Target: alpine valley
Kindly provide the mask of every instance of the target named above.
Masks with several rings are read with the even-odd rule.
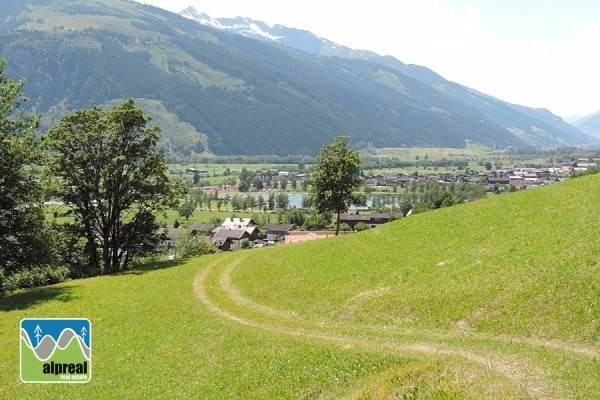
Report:
[[[169,156],[252,154],[316,154],[323,143],[341,134],[348,134],[356,147],[397,147],[406,146],[463,147],[466,140],[502,147],[588,145],[597,140],[544,109],[534,109],[508,103],[447,80],[425,67],[405,64],[391,57],[342,47],[308,32],[241,18],[216,20],[189,7],[179,15],[154,7],[127,0],[3,0],[0,10],[0,55],[8,60],[6,73],[14,79],[25,78],[24,92],[30,99],[27,106],[43,115],[43,128],[47,128],[68,112],[97,105],[106,106],[126,98],[133,98],[162,129],[160,147]]]

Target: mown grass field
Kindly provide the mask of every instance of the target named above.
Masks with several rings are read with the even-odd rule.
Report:
[[[13,294],[0,300],[0,398],[205,398],[275,399],[320,398],[365,399],[417,398],[428,399],[595,399],[600,391],[600,196],[598,174],[543,188],[499,196],[471,203],[420,214],[361,233],[300,244],[213,255],[175,263],[150,264],[119,275],[82,280]],[[26,385],[19,381],[18,321],[27,317],[88,317],[92,322],[92,382],[81,385]]]

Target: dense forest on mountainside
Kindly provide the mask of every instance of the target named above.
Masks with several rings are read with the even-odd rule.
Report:
[[[406,64],[389,55],[382,56],[371,51],[353,49],[334,43],[327,39],[304,30],[278,25],[270,26],[263,22],[243,17],[229,18],[214,18],[189,7],[180,14],[204,25],[271,43],[275,42],[287,47],[318,55],[366,61],[397,70],[403,74],[429,86],[460,103],[471,107],[497,124],[508,130],[530,145],[553,146],[561,146],[574,143],[587,144],[595,140],[586,135],[588,131],[578,129],[545,109],[535,108],[512,104],[479,92],[455,82],[451,82],[428,68],[420,65]]]
[[[156,109],[146,109],[155,119],[175,121],[162,129],[161,145],[166,154],[187,157],[196,154],[315,154],[323,143],[340,134],[349,134],[353,145],[358,147],[439,146],[463,147],[465,140],[504,146],[520,146],[526,142],[479,112],[446,94],[395,69],[371,62],[313,55],[201,26],[195,22],[154,7],[118,0],[107,0],[101,4],[88,0],[78,2],[34,0],[13,0],[0,13],[0,51],[8,60],[7,71],[11,77],[27,79],[26,89],[33,110],[44,114],[43,126],[47,127],[69,111],[97,104],[103,105],[125,98],[135,98],[139,104],[152,103]],[[181,124],[186,126],[184,140],[180,134]]]

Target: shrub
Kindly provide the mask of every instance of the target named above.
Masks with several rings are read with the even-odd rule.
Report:
[[[41,267],[34,267],[16,272],[4,279],[2,286],[5,293],[9,293],[18,289],[35,287],[59,283],[68,279],[70,272],[69,268],[65,266],[45,266]]]
[[[359,222],[355,225],[354,229],[358,232],[363,231],[369,229],[369,226],[363,222]]]
[[[203,237],[198,235],[191,235],[188,232],[175,239],[175,253],[177,257],[184,257],[182,258],[197,256],[199,255],[215,253],[217,249],[215,245],[207,240]]]

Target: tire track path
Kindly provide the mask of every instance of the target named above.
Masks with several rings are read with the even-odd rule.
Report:
[[[214,261],[199,272],[193,284],[195,294],[207,308],[221,318],[254,328],[301,338],[311,339],[340,346],[344,348],[357,347],[373,350],[382,350],[407,353],[420,353],[437,356],[454,357],[465,359],[512,382],[517,387],[522,389],[530,397],[548,399],[572,398],[563,388],[559,388],[542,369],[530,360],[509,355],[490,354],[482,355],[463,348],[454,348],[446,344],[435,342],[435,339],[452,339],[460,336],[450,333],[446,336],[430,335],[433,342],[397,343],[401,332],[383,328],[373,328],[335,323],[321,323],[304,319],[293,312],[278,310],[253,301],[242,294],[232,282],[232,273],[245,257],[237,257],[230,263],[231,255],[222,259]],[[216,303],[207,292],[207,279],[212,274],[218,274],[218,291],[236,305],[251,310],[255,316],[258,312],[260,317],[248,317],[227,309]],[[597,349],[558,343],[508,337],[501,337],[500,340],[534,346],[545,346],[573,352],[593,357],[600,357]],[[371,331],[368,337],[336,332],[339,328],[367,330]],[[482,336],[481,338],[489,340],[491,337]]]

